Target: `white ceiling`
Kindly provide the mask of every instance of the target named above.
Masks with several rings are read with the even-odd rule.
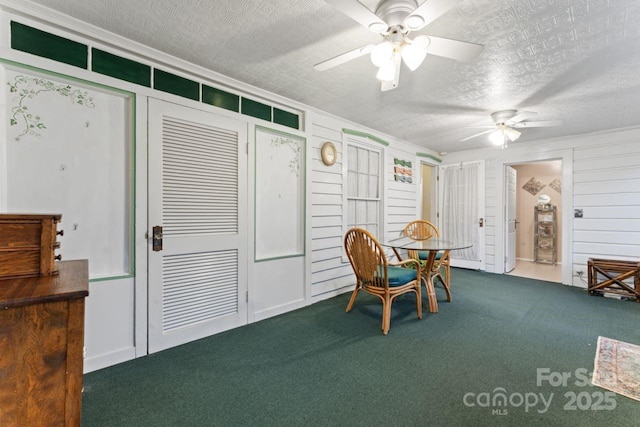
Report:
[[[381,93],[375,67],[366,56],[323,72],[313,69],[314,64],[369,43],[376,43],[380,38],[322,0],[35,0],[40,4],[206,68],[439,152],[449,152],[492,146],[485,135],[462,143],[458,140],[481,131],[466,126],[491,125],[490,113],[497,110],[513,109],[539,112],[534,120],[563,120],[561,127],[524,129],[520,142],[640,125],[640,0],[465,0],[422,30],[411,35],[427,34],[483,44],[486,48],[475,62],[466,64],[430,55],[417,71],[402,69],[399,88]],[[363,4],[374,10],[377,0],[362,0]]]

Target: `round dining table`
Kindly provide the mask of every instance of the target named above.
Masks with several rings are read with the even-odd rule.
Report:
[[[452,250],[466,249],[473,246],[472,242],[459,239],[452,239],[445,237],[434,237],[423,240],[417,240],[406,236],[402,236],[380,242],[382,246],[392,248],[399,262],[403,260],[401,251],[427,251],[428,255],[423,268],[424,273],[420,279],[424,281],[428,296],[429,310],[432,313],[438,313],[438,307],[433,280],[433,270],[438,252],[443,251],[443,258]]]

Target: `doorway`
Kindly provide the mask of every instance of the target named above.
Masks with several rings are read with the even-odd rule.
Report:
[[[505,273],[510,275],[560,283],[562,282],[562,233],[562,211],[562,159],[505,165]],[[545,220],[543,225],[540,219]]]
[[[421,202],[420,219],[425,220],[437,225],[437,170],[435,166],[425,163],[421,163],[421,175],[420,186]]]

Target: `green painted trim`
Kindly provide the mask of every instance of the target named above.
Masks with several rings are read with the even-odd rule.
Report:
[[[131,125],[131,132],[130,136],[131,140],[131,163],[129,166],[132,174],[128,181],[131,186],[130,212],[131,218],[129,226],[131,231],[130,240],[130,268],[132,273],[125,275],[115,276],[103,278],[90,279],[90,281],[98,281],[111,280],[125,278],[135,278],[136,266],[135,228],[136,200],[136,148],[137,144],[136,135],[136,94],[132,92],[78,78],[32,66],[1,58],[0,59],[0,64],[8,65],[28,71],[32,71],[43,74],[56,77],[89,86],[106,90],[127,96],[131,99],[131,109],[130,113]]]
[[[307,141],[306,137],[268,128],[263,126],[256,125],[254,128],[254,143],[257,146],[257,133],[259,129],[272,133],[292,138],[301,139],[303,144],[303,149],[301,154],[302,166],[304,167],[303,180],[303,228],[303,248],[301,253],[275,257],[258,259],[256,252],[256,245],[255,243],[257,239],[256,231],[256,227],[254,226],[254,234],[253,238],[254,244],[254,262],[261,262],[306,256],[306,249],[307,237],[306,233],[307,221],[307,214],[306,210],[307,204],[307,164],[306,160],[307,154]],[[254,225],[256,224],[256,217],[257,213],[255,208],[257,195],[256,186],[257,174],[254,173]],[[257,147],[254,150],[254,168],[257,162]]]
[[[151,87],[151,67],[147,65],[104,51],[92,47],[92,71],[102,74],[147,87]]]
[[[273,107],[273,122],[279,124],[296,129],[299,129],[299,115]]]
[[[154,67],[154,89],[180,96],[194,100],[199,101],[200,97],[200,85],[198,82],[158,69]]]
[[[346,128],[343,128],[342,131],[343,133],[351,135],[356,136],[367,138],[373,141],[381,144],[385,146],[389,146],[388,142],[380,138],[370,134],[366,132],[359,131]]]
[[[69,81],[83,84],[119,93],[119,94],[127,96],[134,97],[135,93],[103,84],[94,82],[88,80],[67,75],[57,72],[52,71],[5,59],[0,57],[0,63],[24,69],[24,70],[33,71],[43,74],[65,79]]]
[[[87,69],[88,61],[88,46],[84,44],[55,35],[11,20],[11,48],[64,63],[81,68]]]
[[[240,96],[212,87],[202,84],[202,102],[232,111],[238,113],[240,108]]]
[[[242,114],[250,116],[271,122],[272,120],[272,107],[270,106],[248,98],[242,97],[241,108],[241,112]]]
[[[443,162],[441,161],[443,160],[434,155],[426,153],[419,152],[415,154],[417,155],[415,156],[423,158],[428,158],[435,161],[435,162],[439,163]]]

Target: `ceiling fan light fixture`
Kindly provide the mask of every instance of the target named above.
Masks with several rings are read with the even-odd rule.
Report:
[[[505,141],[505,134],[503,133],[503,129],[498,129],[490,133],[488,137],[492,144],[497,146],[501,146],[504,145]]]
[[[393,61],[394,50],[394,46],[392,42],[388,41],[384,41],[374,47],[370,54],[370,58],[373,64],[378,67],[382,67],[386,64]]]
[[[419,47],[414,44],[407,44],[403,46],[401,53],[402,59],[407,66],[411,71],[415,71],[422,63],[427,55],[427,51]]]
[[[512,128],[506,128],[504,131],[505,136],[512,142],[516,140],[520,137],[521,134],[522,133]]]
[[[396,62],[394,56],[394,54],[391,59],[381,66],[380,67],[376,76],[379,80],[384,81],[394,81],[396,73]]]

